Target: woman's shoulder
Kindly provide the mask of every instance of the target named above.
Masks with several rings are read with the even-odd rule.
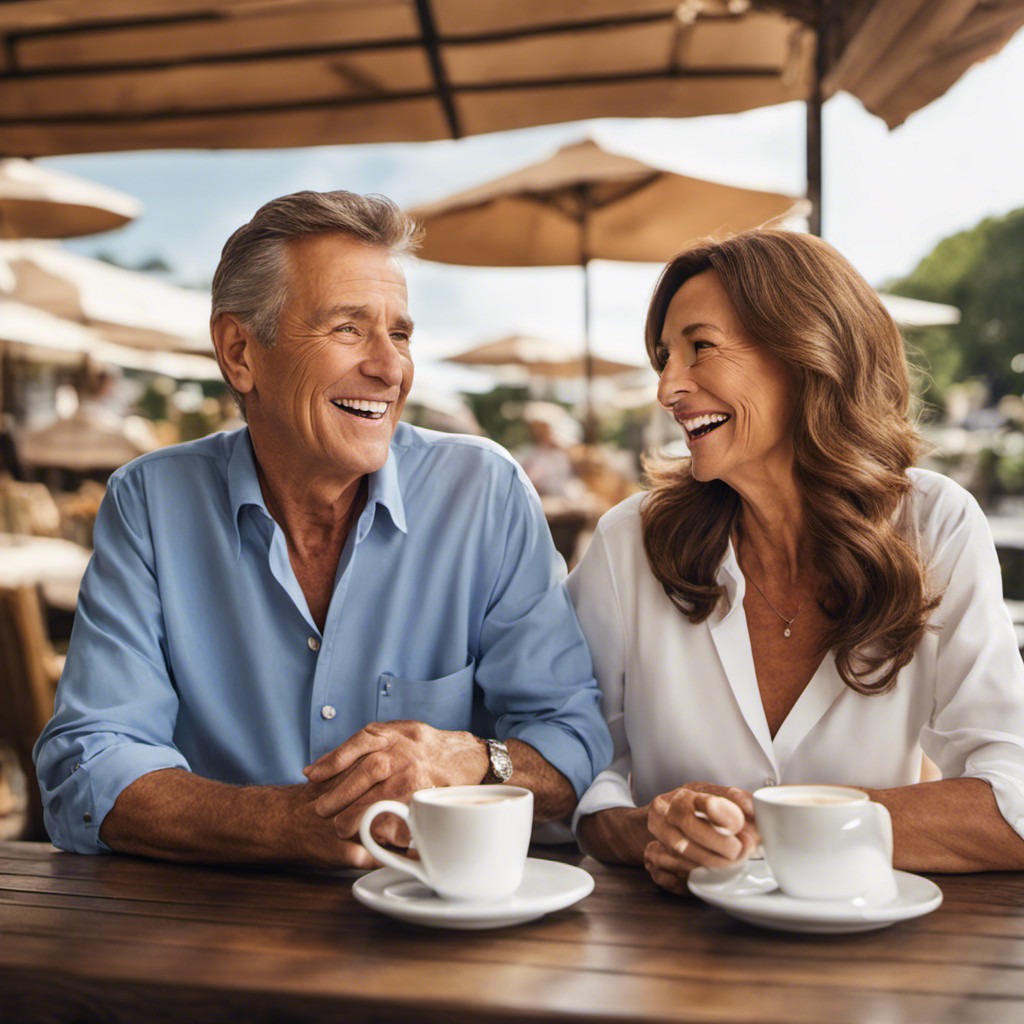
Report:
[[[962,532],[969,532],[984,525],[984,514],[973,495],[950,477],[927,469],[913,468],[907,471],[912,484],[911,505],[913,512],[911,518],[926,551],[934,553],[956,534]]]
[[[647,496],[647,492],[639,492],[628,497],[602,515],[597,525],[597,532],[607,539],[612,537],[623,538],[641,531],[641,511],[643,503]]]

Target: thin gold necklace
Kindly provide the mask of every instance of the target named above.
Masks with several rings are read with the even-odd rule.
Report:
[[[794,616],[788,618],[779,611],[769,600],[754,578],[749,572],[744,574],[746,578],[753,585],[766,604],[785,624],[783,635],[786,639],[792,636],[792,624],[802,612],[807,602],[807,598],[801,604]]]

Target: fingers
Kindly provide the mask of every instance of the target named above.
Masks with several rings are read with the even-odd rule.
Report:
[[[661,888],[678,895],[686,894],[687,890],[686,880],[691,870],[699,866],[684,855],[677,854],[667,848],[661,843],[655,840],[646,845],[644,852],[644,866],[655,883]]]
[[[694,865],[724,867],[748,856],[756,845],[756,836],[741,806],[725,797],[684,787],[658,797],[651,803],[648,818],[648,830],[666,849],[677,856],[683,856]]]
[[[370,725],[351,737],[332,751],[324,755],[303,770],[306,777],[310,782],[320,782],[346,771],[368,754],[384,749],[390,744],[390,737],[386,731],[379,731]]]
[[[363,869],[373,868],[379,866],[375,859],[360,843],[344,841],[339,844],[340,849],[338,867],[345,867]]]

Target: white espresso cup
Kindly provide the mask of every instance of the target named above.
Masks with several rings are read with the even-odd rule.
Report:
[[[886,807],[871,801],[867,793],[853,788],[827,785],[787,785],[762,788],[753,793],[756,821],[766,859],[779,886],[786,895],[807,900],[862,900],[869,905],[882,905],[896,900],[897,887],[892,865],[893,839],[891,819]]]
[[[408,805],[388,799],[371,805],[360,820],[361,843],[379,862],[417,878],[442,898],[455,901],[496,902],[510,898],[521,885],[532,831],[533,795],[529,789],[501,784],[433,788],[415,792]],[[394,813],[406,821],[420,859],[416,860],[382,848],[371,835],[371,823],[381,813]]]

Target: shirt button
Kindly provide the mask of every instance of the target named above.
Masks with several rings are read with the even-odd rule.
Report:
[[[777,785],[776,779],[772,777],[766,777],[763,781],[763,785],[766,787],[774,786]]]
[[[309,636],[307,640],[307,645],[310,650],[314,652],[318,651],[320,647],[320,642],[318,638],[314,636]]]
[[[83,814],[83,822],[87,824],[92,822],[92,815],[87,812]]]
[[[332,705],[324,705],[321,710],[321,717],[326,720],[331,720],[335,718],[337,711]]]

